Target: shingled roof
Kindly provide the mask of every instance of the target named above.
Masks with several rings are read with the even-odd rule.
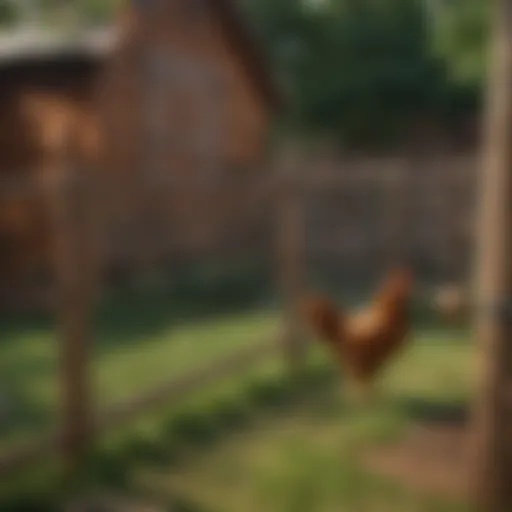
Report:
[[[119,33],[115,26],[99,29],[89,30],[70,37],[43,30],[26,29],[21,31],[0,33],[0,68],[33,61],[51,61],[80,59],[101,60],[107,57],[114,47],[119,37]],[[278,108],[281,104],[281,96],[274,82],[268,65],[248,25],[235,0],[208,0],[213,12],[218,18],[227,42],[233,48],[235,55],[239,55],[241,64],[252,79],[262,95],[272,108]]]

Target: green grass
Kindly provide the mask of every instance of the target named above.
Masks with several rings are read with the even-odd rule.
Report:
[[[94,345],[91,349],[91,368],[93,395],[96,400],[95,407],[101,408],[152,388],[173,377],[177,377],[244,346],[270,339],[276,334],[277,316],[274,312],[253,310],[205,316],[195,316],[179,307],[179,303],[165,297],[138,296],[116,301],[108,305],[97,317]],[[58,417],[58,351],[57,334],[50,322],[32,320],[24,323],[14,322],[0,326],[0,397],[6,401],[6,405],[0,404],[0,447],[11,445],[55,425]]]
[[[189,510],[232,512],[240,511],[299,512],[363,511],[374,512],[388,511],[403,512],[451,512],[467,510],[464,504],[448,502],[441,497],[416,493],[403,487],[397,482],[368,472],[362,465],[362,456],[375,446],[398,440],[412,423],[438,418],[458,412],[466,403],[470,387],[473,362],[471,347],[464,339],[443,336],[438,333],[419,334],[417,344],[388,372],[383,382],[381,403],[371,409],[362,409],[347,404],[335,379],[334,385],[315,389],[313,394],[289,406],[283,405],[257,417],[251,428],[230,437],[208,449],[202,449],[183,466],[168,468],[162,465],[139,468],[135,480],[139,490],[169,501],[174,495],[195,506]]]
[[[369,473],[361,465],[361,455],[373,446],[399,439],[409,424],[445,414],[465,404],[470,388],[473,359],[466,333],[429,330],[422,327],[416,331],[416,342],[387,373],[382,383],[382,400],[376,408],[364,410],[348,407],[341,397],[337,373],[326,361],[324,351],[316,348],[311,359],[313,382],[310,378],[301,387],[283,378],[283,362],[277,358],[255,366],[252,370],[223,380],[178,404],[170,404],[103,438],[86,469],[83,485],[124,487],[138,494],[148,494],[164,502],[181,503],[177,510],[216,511],[320,512],[343,511],[449,512],[465,510],[463,506],[406,490],[397,483]],[[274,312],[255,309],[213,316],[191,311],[168,299],[139,296],[113,302],[98,317],[92,360],[97,407],[103,407],[220,357],[235,349],[275,335],[279,317]],[[57,345],[53,328],[43,321],[21,324],[13,322],[0,326],[0,386],[17,401],[18,410],[0,430],[0,445],[6,446],[50,426],[57,416]],[[25,491],[27,480],[20,480],[17,496],[8,489],[17,504],[23,494],[29,501],[25,508],[5,507],[1,510],[31,510],[34,504],[59,500],[47,481],[54,470],[36,469],[32,498]],[[322,378],[334,375],[334,381]]]

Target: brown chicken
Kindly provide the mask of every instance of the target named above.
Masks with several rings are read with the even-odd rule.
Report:
[[[399,269],[390,274],[372,303],[361,311],[350,314],[338,309],[330,299],[319,296],[307,298],[303,304],[303,312],[307,322],[313,330],[329,347],[351,382],[358,386],[359,390],[367,394],[371,392],[377,374],[405,342],[410,328],[410,321],[408,307],[411,295],[413,282],[412,275],[408,270]]]

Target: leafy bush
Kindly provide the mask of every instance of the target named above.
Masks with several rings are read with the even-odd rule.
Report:
[[[292,2],[285,0],[245,0],[245,6],[276,70],[288,101],[287,122],[301,129],[332,132],[347,146],[389,145],[401,141],[422,116],[451,122],[474,112],[479,105],[484,75],[487,3],[476,0],[448,5],[436,2],[438,9],[431,13],[426,2],[419,0],[332,0],[328,2]]]

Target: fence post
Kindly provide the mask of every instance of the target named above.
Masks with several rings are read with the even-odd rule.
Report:
[[[409,232],[408,228],[410,212],[408,206],[410,190],[409,182],[411,174],[409,165],[407,160],[401,160],[398,166],[384,179],[388,179],[388,198],[389,202],[387,202],[389,225],[387,245],[389,249],[387,256],[389,259],[388,263],[390,267],[394,267],[400,264],[409,263],[408,258],[408,251],[409,241],[408,236]]]
[[[71,162],[61,161],[53,180],[50,201],[53,213],[54,240],[53,241],[57,299],[57,312],[59,333],[61,404],[61,447],[66,471],[70,473],[76,469],[87,449],[91,436],[92,419],[90,405],[88,365],[88,351],[91,338],[92,316],[92,300],[95,281],[89,211],[91,207],[87,181],[75,169],[63,168]]]
[[[299,303],[304,289],[305,257],[305,226],[303,196],[303,184],[301,180],[303,161],[298,147],[292,143],[288,143],[279,156],[278,166],[279,192],[277,198],[277,211],[278,215],[277,238],[279,265],[279,278],[284,310],[284,353],[287,363],[293,374],[299,373],[306,360],[306,346],[299,307]]]
[[[510,474],[512,463],[512,365],[511,276],[510,252],[512,241],[510,230],[511,209],[512,153],[510,142],[512,131],[512,0],[497,0],[493,4],[493,39],[489,82],[487,94],[487,114],[485,130],[485,141],[480,184],[480,199],[481,205],[478,230],[478,246],[475,277],[477,289],[476,332],[480,353],[481,374],[479,378],[479,387],[474,409],[475,489],[478,510],[500,512],[512,510],[512,488]]]

